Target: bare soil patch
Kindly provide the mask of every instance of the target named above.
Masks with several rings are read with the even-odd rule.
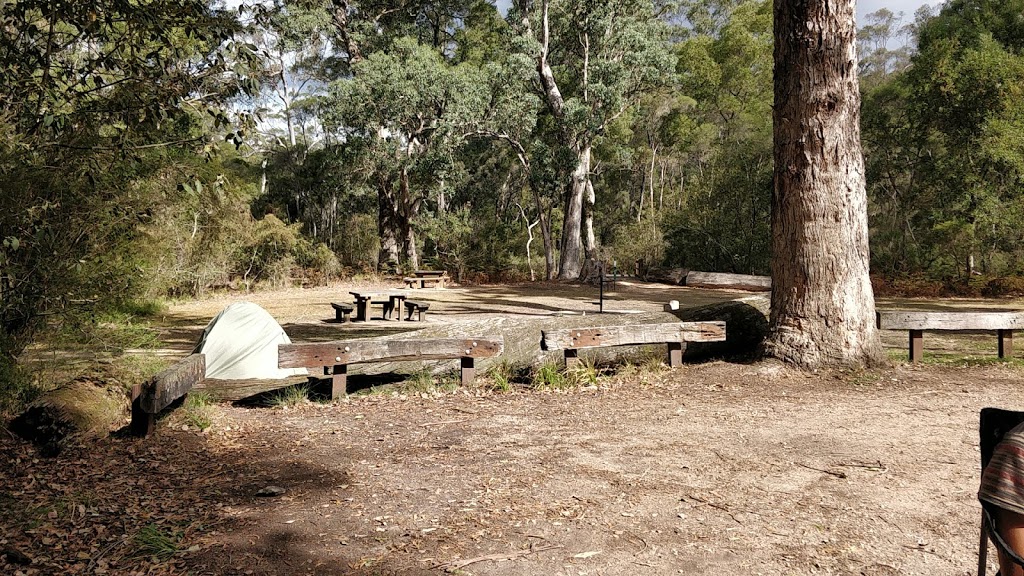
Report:
[[[498,394],[481,387],[449,393],[378,393],[284,409],[219,405],[213,427],[205,433],[185,428],[175,414],[159,422],[156,435],[144,440],[113,438],[70,449],[56,459],[41,459],[27,446],[0,432],[0,551],[16,550],[32,561],[24,566],[0,555],[0,573],[215,574],[549,574],[970,574],[976,566],[978,507],[977,413],[984,406],[1020,407],[1021,370],[1017,364],[895,366],[877,371],[807,374],[769,363],[745,364],[711,362],[675,369],[623,369],[591,386],[565,391],[524,389]],[[323,324],[331,308],[296,295],[293,302],[254,299],[286,323]],[[227,302],[175,306],[176,330],[191,330],[189,318],[202,325]],[[146,529],[170,535],[177,551],[165,559],[140,551],[139,534]],[[588,305],[587,294],[568,292],[552,303],[511,292],[509,307]],[[260,498],[255,494],[269,484],[287,489],[283,496]],[[658,306],[667,298],[660,294],[629,306]],[[328,304],[336,293],[312,294]]]

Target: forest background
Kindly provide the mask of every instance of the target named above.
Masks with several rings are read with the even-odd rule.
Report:
[[[193,297],[214,290],[324,283],[336,278],[442,267],[463,282],[592,278],[598,262],[643,275],[671,267],[767,275],[772,181],[772,5],[761,0],[514,1],[503,14],[488,0],[392,1],[291,0],[229,8],[199,0],[67,3],[27,0],[1,5],[0,107],[0,381],[24,381],[16,360],[26,347],[46,337],[71,342],[102,338],[103,327],[146,315],[162,298]],[[952,0],[938,8],[922,7],[905,26],[901,15],[884,9],[870,14],[860,26],[861,127],[870,202],[871,267],[877,289],[914,294],[1003,294],[1024,292],[1024,200],[1020,192],[1024,158],[1024,1]],[[31,388],[7,386],[13,404]],[[120,336],[125,347],[146,335],[129,331]]]

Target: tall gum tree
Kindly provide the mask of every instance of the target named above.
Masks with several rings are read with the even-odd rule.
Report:
[[[297,12],[307,10],[315,12],[333,31],[334,57],[324,61],[336,88],[346,85],[350,88],[334,89],[326,100],[327,108],[346,107],[344,113],[330,112],[334,119],[354,119],[360,123],[353,127],[334,125],[342,134],[351,127],[362,137],[376,140],[361,143],[382,162],[367,171],[366,179],[376,189],[378,202],[378,233],[381,245],[378,265],[383,268],[396,268],[403,264],[414,268],[418,266],[417,243],[413,223],[422,206],[425,189],[414,180],[414,165],[422,166],[437,132],[434,122],[448,113],[445,105],[423,108],[419,118],[409,119],[410,102],[424,102],[434,97],[427,92],[443,91],[450,86],[408,81],[416,74],[454,79],[444,71],[443,59],[427,57],[420,47],[428,47],[445,56],[453,41],[453,35],[468,13],[473,0],[452,0],[441,2],[426,0],[286,0],[286,5]],[[375,90],[382,92],[377,112],[386,112],[390,117],[370,118],[373,112],[359,113],[359,102],[341,103],[337,98],[350,92],[364,95]],[[404,72],[390,63],[389,53],[404,50],[417,56],[417,62],[426,65]],[[411,91],[403,107],[401,94],[385,86],[393,80]],[[412,127],[416,134],[392,131],[387,125]],[[378,76],[364,81],[360,76],[373,69]],[[380,124],[374,135],[366,131],[374,121]]]
[[[773,282],[769,334],[764,346],[765,354],[805,368],[824,366],[858,366],[882,363],[884,355],[874,321],[874,299],[869,277],[867,204],[860,137],[854,0],[774,0],[774,183],[771,224],[773,253],[771,263]]]
[[[572,162],[565,182],[558,279],[578,279],[584,270],[584,261],[593,263],[597,258],[597,246],[593,228],[595,193],[592,179],[594,146],[609,125],[638,103],[643,95],[669,78],[675,63],[665,38],[667,29],[657,17],[654,2],[639,0],[614,0],[598,3],[581,0],[516,0],[510,18],[517,19],[521,32],[534,39],[534,56],[537,68],[537,89],[554,121],[558,145],[569,152]]]

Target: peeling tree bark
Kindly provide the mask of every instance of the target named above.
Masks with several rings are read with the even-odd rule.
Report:
[[[834,365],[854,366],[879,363],[884,357],[874,319],[874,300],[869,278],[867,207],[860,137],[854,0],[775,0],[774,158],[775,162],[772,220],[772,302],[769,335],[764,348],[766,354],[803,367]]]

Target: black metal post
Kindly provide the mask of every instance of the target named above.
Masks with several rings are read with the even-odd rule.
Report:
[[[599,269],[599,275],[600,297],[599,304],[600,308],[598,312],[603,313],[604,289],[605,276],[604,271],[604,266],[603,262],[598,265]]]

